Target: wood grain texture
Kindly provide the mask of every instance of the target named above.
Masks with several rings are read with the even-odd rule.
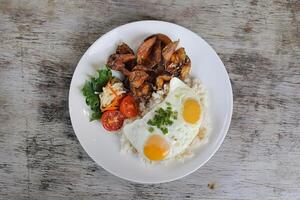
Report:
[[[186,1],[168,0],[164,1],[148,0],[66,1],[42,1],[34,0],[30,1],[0,0],[0,165],[0,199],[165,199],[300,199],[300,126],[299,122],[300,104],[300,0],[262,0],[240,1],[236,0]],[[182,179],[169,183],[154,185],[145,185],[132,183],[113,176],[94,163],[83,150],[75,136],[71,126],[68,110],[68,91],[71,78],[77,63],[87,48],[101,35],[122,24],[143,19],[155,19],[173,22],[186,27],[197,33],[210,43],[222,59],[229,73],[232,82],[234,95],[234,110],[231,127],[221,148],[211,160],[198,171]],[[210,183],[215,183],[214,190],[207,187]]]

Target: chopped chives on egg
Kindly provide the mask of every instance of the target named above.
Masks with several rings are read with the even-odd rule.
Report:
[[[148,130],[148,131],[152,133],[154,130],[154,128],[153,127],[149,127]]]
[[[168,132],[167,126],[169,126],[173,124],[174,122],[173,123],[174,118],[176,121],[178,113],[177,111],[173,111],[170,103],[168,102],[166,102],[167,107],[164,110],[161,106],[159,109],[155,110],[155,114],[153,118],[149,120],[148,120],[147,124],[153,126],[155,126],[160,129],[163,133],[163,134],[167,134]]]

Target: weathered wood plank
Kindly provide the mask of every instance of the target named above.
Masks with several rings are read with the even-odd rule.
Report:
[[[0,7],[0,158],[0,199],[87,199],[91,198],[114,199],[277,199],[296,199],[300,197],[300,128],[299,123],[300,99],[300,1],[284,0],[253,0],[249,1],[217,0],[203,2],[195,1],[153,1],[122,1],[118,0],[102,1],[36,1],[0,0]],[[184,26],[198,33],[213,46],[224,62],[231,78],[234,92],[234,112],[230,130],[220,150],[204,167],[187,177],[171,183],[152,185],[134,184],[113,176],[94,163],[86,154],[75,137],[70,123],[68,111],[68,91],[71,78],[77,63],[85,51],[98,37],[115,27],[128,22],[144,19],[157,19],[173,22]],[[207,183],[215,183],[216,187],[212,190],[207,187]]]

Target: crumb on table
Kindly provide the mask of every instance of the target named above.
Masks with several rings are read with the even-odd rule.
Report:
[[[210,189],[214,190],[216,186],[216,184],[212,182],[213,183],[208,183],[207,187]]]

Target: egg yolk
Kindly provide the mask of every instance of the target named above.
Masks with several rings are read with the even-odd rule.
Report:
[[[199,101],[197,101],[193,99],[188,99],[184,102],[183,109],[183,119],[188,123],[195,124],[200,118],[201,112],[201,108],[198,102]]]
[[[163,160],[168,154],[170,149],[169,145],[164,138],[159,135],[151,135],[147,140],[144,146],[144,154],[149,160],[156,161]]]

